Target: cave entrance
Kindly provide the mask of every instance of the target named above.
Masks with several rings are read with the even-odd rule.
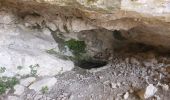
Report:
[[[111,42],[115,42],[111,45],[113,46],[113,51],[114,51],[112,55],[112,56],[117,55],[123,55],[130,54],[135,55],[139,53],[143,53],[152,52],[159,54],[162,54],[162,51],[159,51],[162,49],[159,49],[159,48],[152,45],[150,45],[143,43],[133,41],[125,36],[127,33],[128,35],[128,31],[114,30],[116,31],[107,31],[109,30],[105,31],[106,32],[109,34],[112,34],[112,37],[115,39]],[[100,68],[107,65],[109,61],[108,59],[103,59],[95,60],[89,59],[91,60],[80,60],[75,62],[75,65],[81,68],[85,69]],[[94,33],[95,31],[93,30],[92,32]],[[90,40],[93,41],[95,40]],[[114,58],[113,56],[112,58]],[[97,38],[97,35],[96,36]]]
[[[78,67],[85,69],[99,68],[100,68],[108,64],[107,61],[93,60],[80,60],[82,61],[77,61],[79,62],[75,63]]]

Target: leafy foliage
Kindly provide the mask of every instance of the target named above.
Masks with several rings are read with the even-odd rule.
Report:
[[[84,41],[74,40],[76,39],[72,39],[65,42],[65,43],[74,55],[78,56],[79,55],[82,53],[86,53],[85,52],[86,45]]]
[[[48,86],[43,86],[45,87],[42,87],[41,91],[43,94],[47,93],[49,89]]]
[[[17,78],[13,77],[14,78],[5,77],[1,77],[0,80],[0,94],[4,94],[2,93],[6,92],[7,89],[11,89],[12,88],[18,83],[19,83],[19,80]]]
[[[37,72],[37,68],[40,67],[39,64],[34,64],[36,65],[30,65],[29,68],[31,69],[31,73],[29,73],[33,76],[36,76]]]

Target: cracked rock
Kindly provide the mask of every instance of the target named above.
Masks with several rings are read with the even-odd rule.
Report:
[[[27,87],[28,86],[36,80],[36,78],[34,77],[29,77],[25,79],[22,79],[20,82],[20,84]]]
[[[17,85],[15,86],[14,87],[15,90],[14,94],[19,95],[21,95],[23,93],[25,88],[23,88],[25,87],[21,85]]]
[[[30,86],[29,85],[29,89],[32,89],[38,92],[40,92],[43,87],[47,87],[49,90],[53,87],[51,86],[55,86],[54,85],[57,81],[57,79],[53,77],[51,78],[45,78],[34,83]]]

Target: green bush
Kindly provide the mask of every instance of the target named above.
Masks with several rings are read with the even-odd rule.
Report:
[[[45,86],[41,88],[41,92],[44,94],[48,93],[49,88],[47,87],[49,86]]]
[[[7,77],[0,77],[0,94],[1,94],[5,93],[7,89],[11,89],[12,88],[18,83],[19,83],[18,79],[14,78],[16,77],[11,78]]]

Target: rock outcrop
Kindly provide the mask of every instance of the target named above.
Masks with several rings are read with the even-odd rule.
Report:
[[[149,1],[145,0],[4,0],[0,0],[1,9],[7,9],[11,12],[18,16],[18,18],[24,20],[27,26],[38,26],[42,27],[44,21],[52,22],[57,28],[61,32],[67,33],[76,32],[80,32],[85,30],[100,29],[105,29],[111,31],[117,30],[124,31],[120,34],[130,42],[137,43],[142,43],[156,47],[170,49],[169,41],[170,43],[170,22],[169,24],[170,18],[170,2],[167,0],[153,0]],[[109,37],[104,37],[107,38]]]
[[[153,97],[156,98],[157,93],[163,93],[162,98],[166,97],[166,93],[160,91],[159,86],[164,90],[169,91],[169,79],[168,74],[169,62],[169,58],[164,57],[160,57],[153,53],[153,49],[158,51],[169,52],[170,48],[170,0],[0,0],[0,95],[0,99],[5,100],[10,100],[43,99],[74,99],[81,100],[81,92],[86,99],[93,99],[104,100],[110,96],[112,100],[114,95],[118,99],[130,99],[134,90],[126,90],[134,87],[143,88],[147,84],[146,92],[141,89],[142,93],[138,95],[141,99]],[[131,53],[120,55],[114,51],[119,51],[124,50],[133,51],[132,56]],[[122,93],[117,94],[119,90],[120,89]],[[82,70],[81,68],[88,69],[92,70]],[[149,83],[149,81],[153,81],[155,83]],[[155,85],[157,81],[159,84]],[[70,71],[67,73],[63,72]],[[117,91],[112,91],[113,89]]]

